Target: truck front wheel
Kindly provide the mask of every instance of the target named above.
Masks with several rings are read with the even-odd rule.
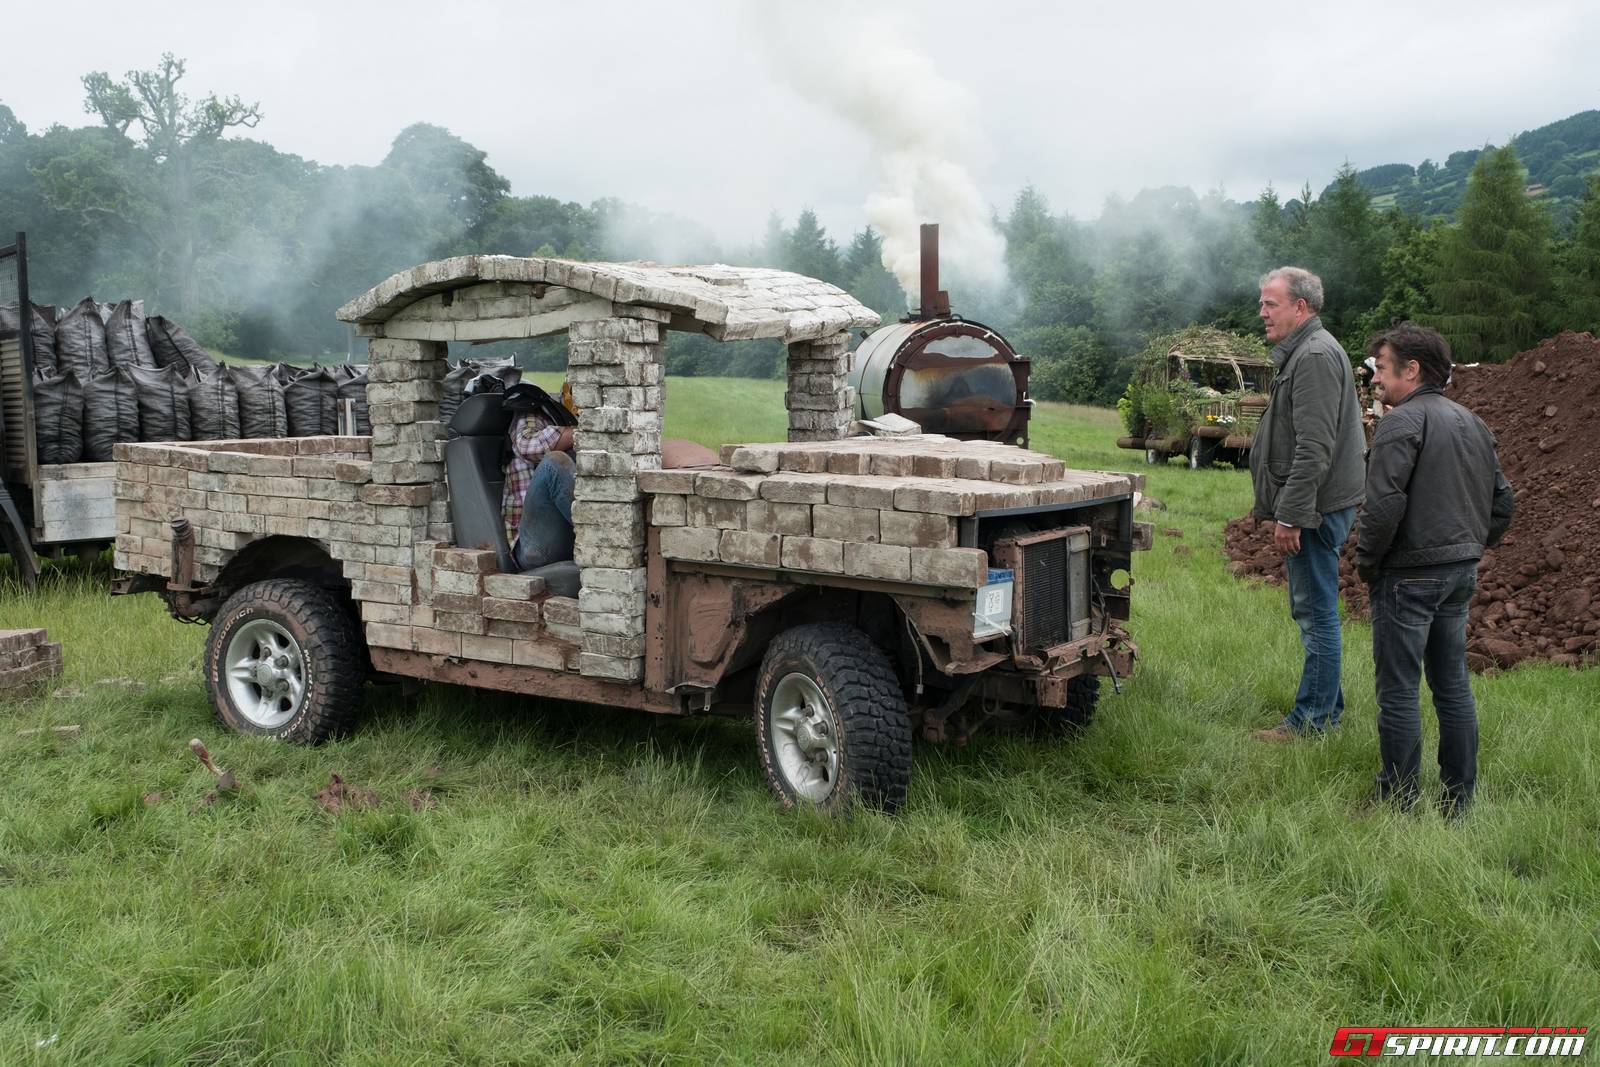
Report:
[[[1067,702],[1063,708],[1039,708],[1037,723],[1044,733],[1052,735],[1076,735],[1086,729],[1093,719],[1099,701],[1100,679],[1093,675],[1082,675],[1069,679],[1067,686]]]
[[[891,813],[905,801],[910,781],[912,727],[896,673],[887,656],[853,625],[813,624],[793,628],[774,639],[767,650],[756,684],[755,711],[760,759],[770,788],[786,808],[809,804],[830,812],[842,811],[853,799]]]
[[[214,620],[206,646],[206,674],[209,694],[217,720],[234,733],[271,736],[298,744],[317,745],[351,725],[358,710],[365,673],[358,629],[350,615],[328,590],[302,580],[269,579],[242,587],[225,604]]]

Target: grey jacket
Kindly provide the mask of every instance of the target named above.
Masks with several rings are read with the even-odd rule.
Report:
[[[1486,547],[1497,544],[1509,525],[1514,511],[1513,490],[1499,467],[1492,433],[1475,414],[1445,397],[1437,387],[1424,386],[1409,395],[1379,420],[1370,451],[1366,477],[1366,505],[1359,522],[1356,556],[1357,567],[1391,569],[1422,567],[1480,559]]]
[[[1255,498],[1254,515],[1313,530],[1321,525],[1322,515],[1361,503],[1363,496],[1363,457],[1364,433],[1352,369],[1345,351],[1314,315],[1275,347],[1271,355],[1277,370],[1269,388],[1269,400],[1251,444],[1250,463]]]

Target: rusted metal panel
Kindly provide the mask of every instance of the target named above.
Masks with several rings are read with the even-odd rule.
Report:
[[[996,639],[980,644],[973,637],[975,599],[958,601],[895,596],[895,602],[912,626],[935,667],[941,673],[953,676],[973,674],[1010,661],[1011,656],[1004,643]]]
[[[683,713],[671,696],[633,684],[598,680],[563,671],[466,660],[387,648],[372,647],[370,653],[374,670],[383,673],[539,697],[674,715]]]
[[[950,307],[948,293],[939,289],[939,225],[925,223],[920,226],[920,318],[946,317],[950,315]]]
[[[671,573],[666,582],[663,611],[663,690],[675,691],[682,687],[708,691],[715,689],[726,676],[750,660],[771,635],[759,621],[770,608],[804,590],[797,584],[705,573]]]
[[[669,689],[667,658],[669,615],[667,606],[668,588],[665,562],[660,553],[660,529],[652,524],[647,527],[646,546],[645,648],[645,684],[647,688],[663,692]],[[653,497],[646,507],[654,507]]]

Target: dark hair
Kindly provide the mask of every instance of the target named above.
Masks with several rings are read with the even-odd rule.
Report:
[[[1450,346],[1443,336],[1433,329],[1406,320],[1380,332],[1370,340],[1367,351],[1374,358],[1386,344],[1398,361],[1401,368],[1408,362],[1414,361],[1419,364],[1423,384],[1442,387],[1449,382],[1453,365]]]

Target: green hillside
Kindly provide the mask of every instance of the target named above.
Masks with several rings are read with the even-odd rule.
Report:
[[[1549,205],[1552,216],[1560,226],[1569,222],[1583,193],[1585,176],[1600,169],[1600,110],[1588,110],[1517,135],[1510,142],[1528,172],[1529,192]],[[1373,194],[1373,206],[1383,208],[1397,207],[1431,218],[1451,218],[1461,203],[1468,174],[1482,149],[1465,149],[1450,154],[1442,164],[1427,159],[1417,166],[1401,163],[1385,164],[1356,172],[1358,181]]]

